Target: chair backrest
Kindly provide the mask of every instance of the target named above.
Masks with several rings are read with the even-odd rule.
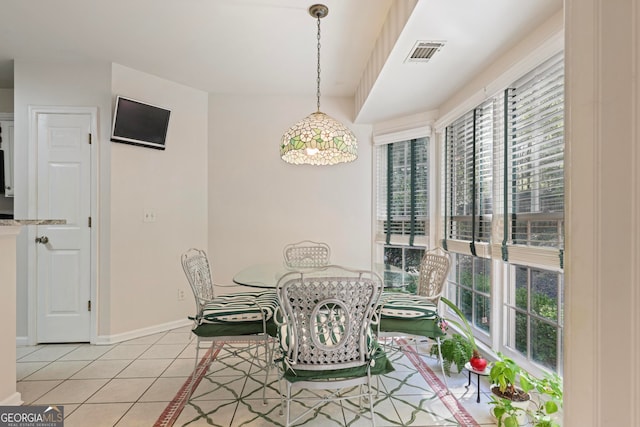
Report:
[[[327,266],[330,262],[330,247],[325,243],[306,240],[300,242],[286,245],[283,252],[285,265],[291,268],[311,268]]]
[[[450,266],[450,259],[447,252],[440,248],[437,248],[433,250],[425,252],[420,264],[418,287],[417,294],[428,298],[437,305],[444,290],[444,286],[446,282]]]
[[[181,261],[183,269],[191,287],[196,303],[199,314],[208,300],[213,300],[215,295],[211,274],[209,262],[205,252],[199,249],[191,248],[181,256]]]
[[[285,353],[285,359],[294,371],[298,369],[319,371],[355,367],[368,363],[369,349],[372,337],[370,327],[373,314],[382,290],[382,280],[377,274],[370,271],[357,271],[331,266],[331,276],[325,276],[321,271],[311,272],[292,272],[285,275],[278,282],[277,294],[280,306],[284,316],[284,323],[280,331],[281,345]]]

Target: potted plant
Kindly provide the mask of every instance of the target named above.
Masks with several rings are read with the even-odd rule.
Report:
[[[513,427],[524,425],[527,421],[528,408],[531,398],[530,391],[535,388],[530,376],[525,374],[521,374],[521,369],[514,360],[505,356],[501,353],[498,353],[499,359],[493,364],[489,373],[489,377],[491,382],[492,400],[490,403],[493,407],[491,411],[498,421],[498,426]],[[519,386],[515,384],[519,378]]]
[[[444,372],[447,376],[451,376],[451,367],[455,364],[458,372],[461,372],[465,364],[469,361],[473,351],[472,346],[468,339],[459,334],[453,334],[450,336],[442,339],[440,346],[442,357],[443,368]],[[430,350],[430,354],[433,356],[438,354],[438,345],[433,345]]]
[[[532,398],[527,412],[534,427],[561,427],[556,418],[559,411],[562,407],[563,399],[563,387],[562,378],[555,373],[547,374],[541,379],[536,378],[524,371],[520,376],[525,376],[534,389],[531,392]]]
[[[464,315],[456,305],[445,297],[441,297],[441,301],[446,305],[460,318],[460,323],[454,319],[445,318],[443,330],[449,322],[457,327],[464,336],[464,338],[459,334],[454,334],[450,337],[443,339],[441,343],[443,360],[446,361],[445,366],[445,373],[449,375],[451,364],[455,362],[459,373],[467,360],[474,370],[480,372],[484,371],[487,365],[486,359],[482,358],[477,347],[471,326]],[[431,348],[430,355],[437,355],[437,346]]]

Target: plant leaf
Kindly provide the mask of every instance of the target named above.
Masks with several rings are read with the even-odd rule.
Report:
[[[546,413],[550,414],[554,413],[558,411],[558,407],[555,401],[550,400],[545,402],[544,406]]]
[[[530,382],[528,377],[523,375],[521,375],[520,379],[520,383],[521,387],[524,391],[528,393],[530,391],[534,388],[534,385]]]
[[[504,419],[504,426],[507,427],[518,427],[518,422],[516,417],[514,416],[510,416]]]

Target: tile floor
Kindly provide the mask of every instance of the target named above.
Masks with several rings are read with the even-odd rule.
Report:
[[[162,413],[192,372],[195,354],[195,343],[188,327],[185,327],[108,346],[94,346],[86,344],[59,344],[17,347],[17,388],[26,404],[55,404],[64,406],[65,418],[65,427],[86,426],[153,426]],[[466,372],[447,379],[452,393],[480,425],[496,425],[489,415],[487,378],[481,378],[481,403],[476,403],[476,376],[472,374],[472,386],[466,389],[468,377]],[[223,405],[215,413],[216,422],[228,425],[271,425],[263,420],[247,423],[247,415],[240,412],[253,412],[244,405]],[[190,422],[200,407],[205,407],[201,405],[187,405],[175,425],[209,425],[203,418]],[[410,425],[414,426],[459,425],[448,421],[427,424],[418,417],[411,421],[392,422],[377,418],[377,425]],[[423,399],[417,387],[413,393],[404,389],[398,394],[405,394],[403,405],[414,400],[421,411],[420,403]],[[429,358],[424,358],[428,365],[436,374],[440,373],[436,360]],[[395,410],[401,415],[402,409],[395,403]],[[270,396],[276,406],[277,396]],[[206,386],[204,380],[198,390]],[[227,420],[222,423],[221,416]]]

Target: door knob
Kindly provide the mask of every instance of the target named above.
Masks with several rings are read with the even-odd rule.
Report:
[[[35,239],[36,243],[47,244],[49,240],[47,236],[40,236],[42,237],[38,237]]]

